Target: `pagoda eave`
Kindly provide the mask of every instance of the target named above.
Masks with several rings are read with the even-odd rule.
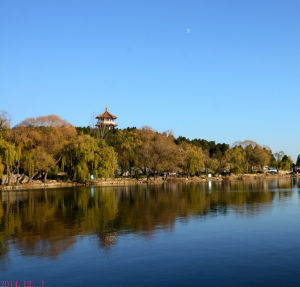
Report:
[[[114,127],[119,126],[117,124],[113,123],[108,123],[110,124],[106,123],[97,123],[96,126],[100,127],[105,126],[109,126],[107,127],[111,126]]]

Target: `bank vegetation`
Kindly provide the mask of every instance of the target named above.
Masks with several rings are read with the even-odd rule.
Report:
[[[104,139],[99,138],[96,128],[86,127],[75,127],[68,122],[55,115],[26,119],[14,127],[10,127],[9,116],[4,111],[0,115],[0,178],[3,184],[10,185],[12,182],[16,184],[29,183],[36,179],[46,182],[49,178],[63,181],[86,182],[93,178],[109,178],[125,176],[129,177],[184,176],[192,177],[209,173],[218,174],[229,174],[262,173],[266,167],[272,167],[283,170],[291,170],[293,163],[290,157],[281,152],[277,153],[272,153],[271,149],[250,141],[237,142],[231,146],[224,143],[217,143],[200,139],[191,140],[184,137],[176,137],[170,132],[160,133],[148,127],[140,128],[114,129],[108,133]]]

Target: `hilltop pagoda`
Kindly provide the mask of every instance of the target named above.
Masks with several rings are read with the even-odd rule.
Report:
[[[99,128],[100,134],[101,137],[104,138],[107,132],[117,126],[116,122],[114,121],[118,118],[117,117],[109,113],[106,108],[105,112],[101,114],[96,117],[97,121],[97,122],[96,126]]]

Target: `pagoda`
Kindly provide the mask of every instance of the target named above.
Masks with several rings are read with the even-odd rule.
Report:
[[[118,125],[114,122],[117,118],[117,117],[109,113],[106,108],[105,112],[101,114],[96,117],[97,121],[97,123],[96,125],[99,129],[101,137],[104,138],[105,135],[107,131],[112,129]]]

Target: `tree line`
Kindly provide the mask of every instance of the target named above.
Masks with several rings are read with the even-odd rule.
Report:
[[[140,128],[115,129],[108,132],[105,139],[100,139],[96,128],[86,127],[75,127],[58,116],[54,115],[26,119],[11,129],[8,114],[3,111],[0,115],[0,178],[6,174],[9,183],[11,177],[15,174],[19,174],[18,183],[22,183],[26,179],[30,181],[37,179],[45,181],[49,178],[60,178],[80,182],[84,182],[90,179],[92,174],[95,178],[108,178],[116,176],[151,176],[166,175],[174,173],[186,176],[193,176],[205,173],[247,173],[262,172],[266,165],[285,170],[291,170],[293,163],[290,157],[281,152],[273,154],[270,149],[251,141],[238,142],[231,146],[201,139],[195,139],[191,140],[184,137],[175,138],[171,132],[160,133],[148,127]]]

